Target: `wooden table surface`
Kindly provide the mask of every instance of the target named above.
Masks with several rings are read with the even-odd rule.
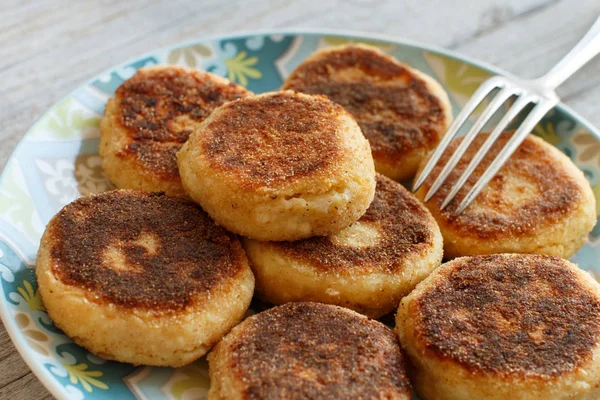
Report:
[[[45,110],[79,85],[109,67],[156,48],[207,35],[245,30],[272,28],[318,28],[354,30],[386,34],[447,48],[498,66],[523,77],[533,77],[544,72],[572,47],[600,13],[599,0],[390,0],[349,0],[257,1],[189,0],[129,1],[111,0],[76,2],[64,0],[44,1],[2,0],[0,10],[0,146],[0,167],[4,166],[16,144],[29,127]],[[0,399],[15,400],[53,398],[24,364],[0,323]],[[596,126],[600,126],[600,59],[596,59],[559,89],[562,100]]]

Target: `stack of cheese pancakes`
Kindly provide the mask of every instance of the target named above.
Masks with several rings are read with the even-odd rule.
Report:
[[[540,139],[529,137],[472,205],[461,215],[439,209],[444,189],[427,204],[420,202],[431,180],[414,197],[398,181],[412,178],[451,122],[451,106],[441,86],[428,76],[369,46],[347,45],[316,52],[294,70],[278,92],[255,94],[221,77],[193,69],[163,66],[142,69],[121,85],[107,105],[102,123],[101,153],[106,174],[119,189],[78,199],[61,210],[48,224],[38,253],[37,274],[42,299],[54,323],[83,347],[104,358],[137,364],[177,367],[192,362],[214,348],[208,358],[212,383],[208,399],[411,398],[411,381],[423,399],[596,399],[600,393],[600,285],[565,260],[582,246],[595,221],[595,202],[588,182],[568,158]],[[241,322],[254,295],[275,307]],[[398,310],[395,332],[375,319]],[[466,164],[460,164],[450,180],[456,179]],[[441,265],[443,256],[458,259]],[[498,146],[511,135],[507,131]]]

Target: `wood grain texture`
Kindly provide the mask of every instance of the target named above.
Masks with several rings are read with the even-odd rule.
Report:
[[[0,399],[13,400],[40,400],[53,399],[53,397],[43,386],[33,374],[30,373],[20,379],[12,382],[0,388]]]
[[[351,0],[256,1],[188,0],[131,1],[105,0],[83,2],[4,0],[0,9],[0,139],[0,169],[4,164],[21,136],[46,109],[81,84],[107,68],[157,48],[206,35],[256,29],[281,28],[318,28],[354,30],[392,35],[452,49],[501,67],[517,75],[532,77],[543,73],[573,46],[600,12],[599,0],[409,0],[405,1]],[[4,329],[0,324],[0,399],[42,399],[51,398],[17,354]],[[596,126],[600,125],[600,60],[594,61],[564,85],[559,91],[564,101]]]

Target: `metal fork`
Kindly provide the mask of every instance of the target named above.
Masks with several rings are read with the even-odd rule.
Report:
[[[449,145],[469,116],[486,97],[496,90],[497,92],[466,135],[431,186],[424,199],[426,203],[440,188],[461,159],[471,143],[487,122],[505,102],[515,96],[515,101],[507,111],[471,160],[462,174],[452,187],[439,208],[444,209],[455,197],[497,139],[513,119],[528,105],[533,104],[532,109],[479,179],[471,188],[458,206],[456,213],[461,213],[476,197],[509,158],[544,115],[560,101],[554,90],[580,68],[600,52],[600,17],[598,17],[592,27],[573,49],[553,68],[546,74],[534,80],[524,80],[514,77],[495,76],[485,81],[476,91],[460,112],[430,157],[420,174],[416,177],[412,191],[418,190],[430,174]]]

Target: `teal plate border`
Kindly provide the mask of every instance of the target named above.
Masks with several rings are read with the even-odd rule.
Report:
[[[204,38],[157,50],[104,72],[59,101],[32,126],[12,154],[0,178],[0,314],[7,330],[19,352],[32,370],[57,399],[204,399],[210,384],[204,358],[181,369],[140,367],[99,359],[75,344],[51,323],[41,301],[33,270],[39,240],[47,221],[63,206],[79,196],[113,188],[102,171],[98,153],[99,123],[106,101],[120,84],[141,67],[157,64],[176,64],[199,68],[227,77],[256,92],[263,92],[277,89],[290,71],[317,48],[349,42],[366,42],[379,47],[406,63],[436,78],[447,90],[456,113],[479,84],[492,73],[508,74],[496,68],[442,49],[379,35],[352,32],[291,30],[287,31],[262,31]],[[533,131],[564,152],[582,169],[593,188],[596,198],[600,200],[600,134],[587,122],[561,103]],[[595,277],[600,276],[600,224],[596,224],[589,241],[572,259]]]

